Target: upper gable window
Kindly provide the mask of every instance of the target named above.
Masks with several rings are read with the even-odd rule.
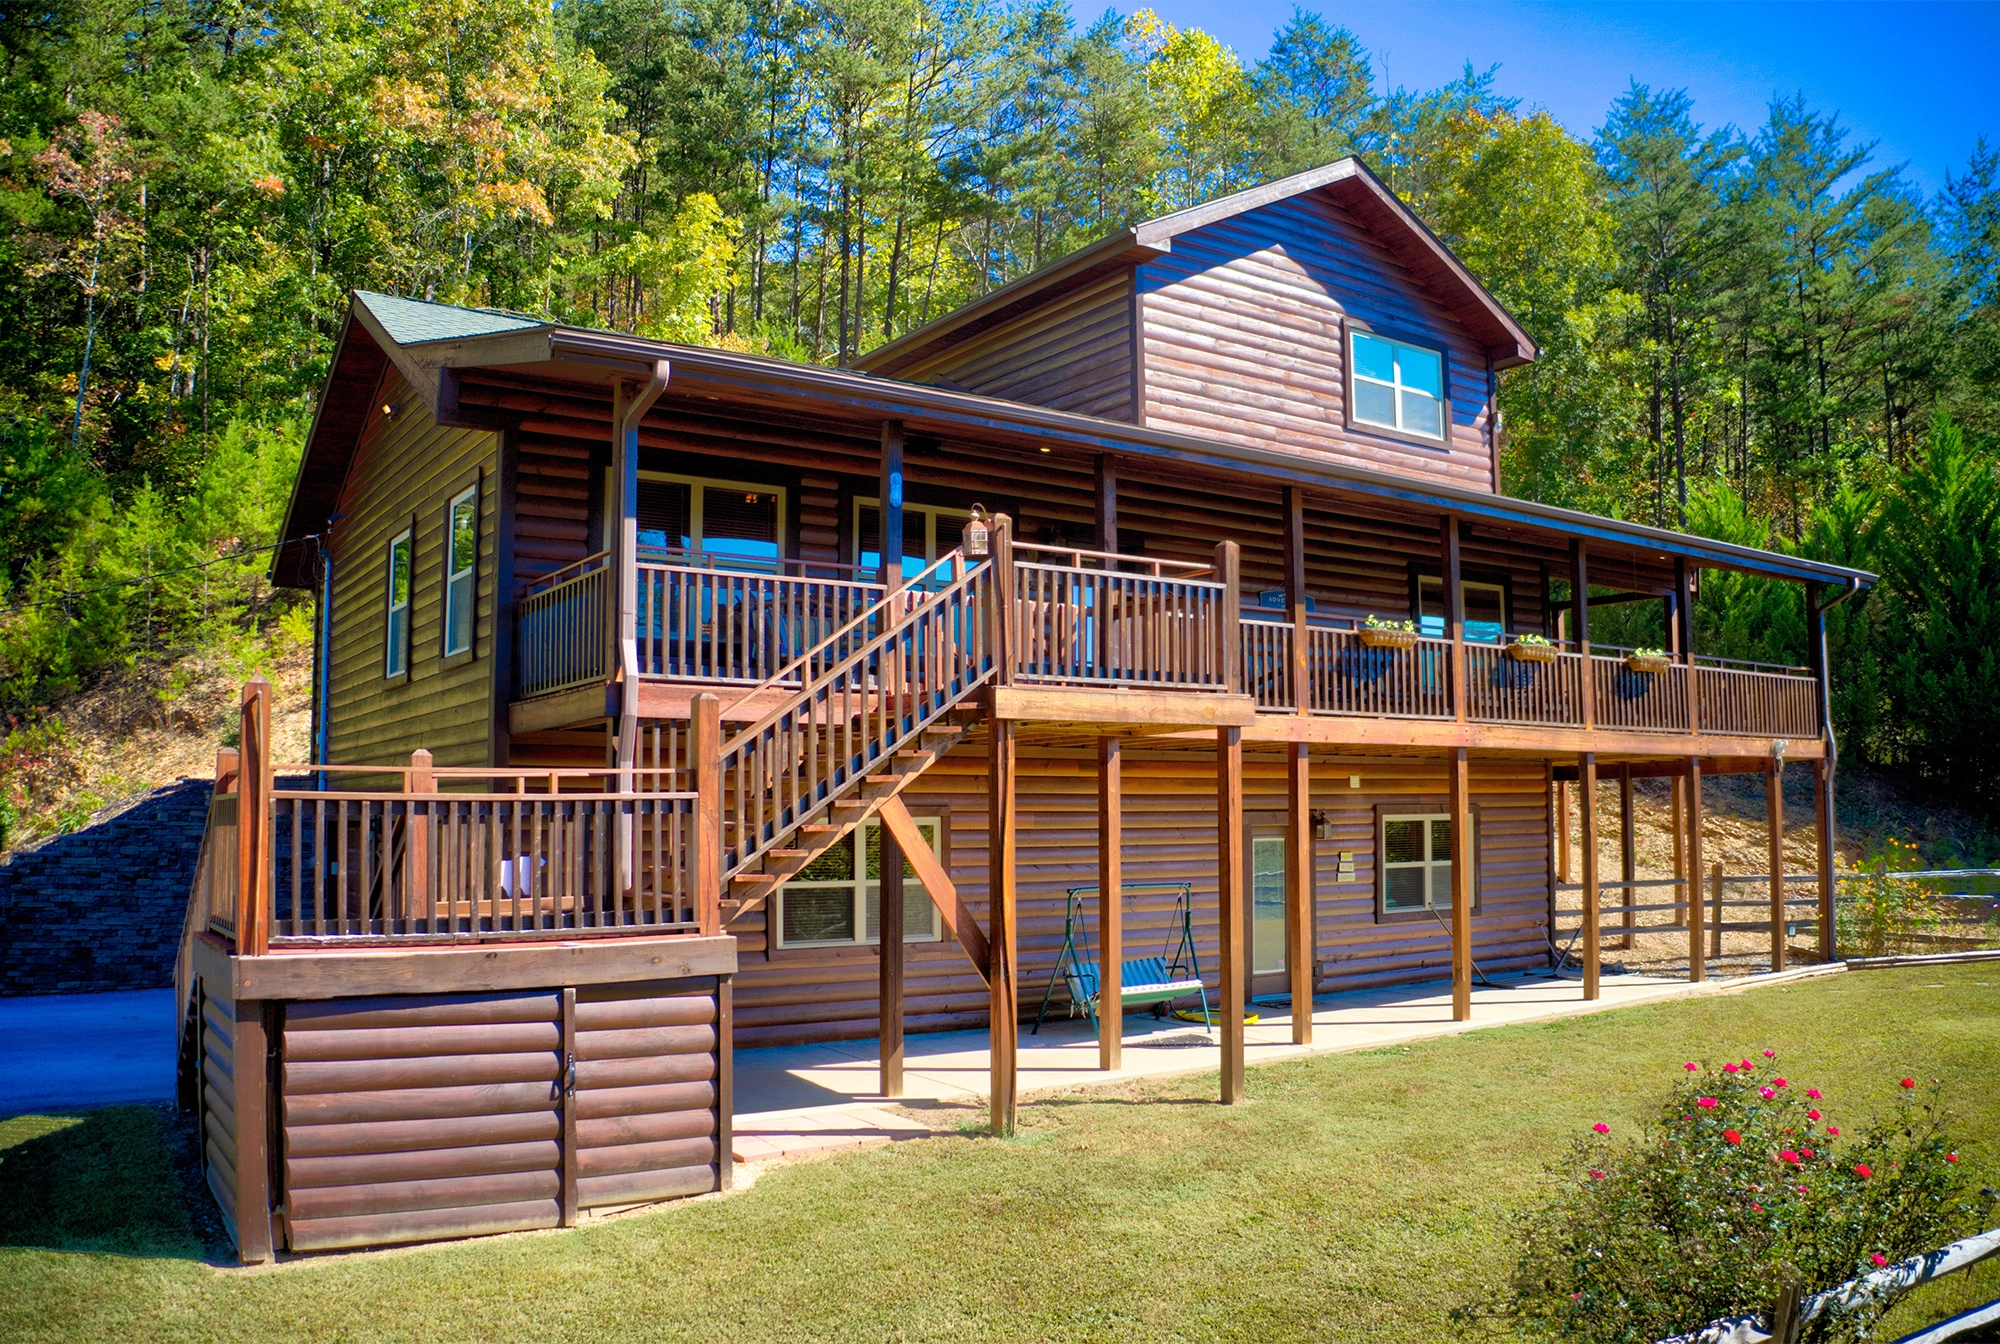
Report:
[[[1443,356],[1439,351],[1355,330],[1351,332],[1352,418],[1357,423],[1440,441],[1446,436],[1443,388]]]

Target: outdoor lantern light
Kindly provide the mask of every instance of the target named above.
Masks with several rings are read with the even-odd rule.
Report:
[[[985,557],[989,555],[990,532],[988,522],[989,516],[982,504],[975,503],[972,507],[969,520],[963,532],[963,549],[966,557]]]

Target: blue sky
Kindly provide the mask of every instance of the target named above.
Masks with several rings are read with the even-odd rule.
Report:
[[[1835,110],[1859,140],[1878,140],[1877,163],[1907,162],[1909,179],[1928,192],[1942,187],[1947,171],[1959,173],[1981,135],[2000,146],[2000,3],[1861,3],[1556,3],[1549,0],[1362,0],[1304,4],[1354,32],[1374,58],[1378,87],[1430,88],[1455,76],[1468,58],[1479,68],[1499,63],[1498,88],[1531,106],[1545,107],[1572,132],[1587,137],[1601,122],[1605,109],[1633,77],[1658,89],[1686,88],[1704,125],[1759,126],[1772,95],[1802,92],[1812,107]],[[1292,15],[1293,0],[1153,0],[1152,7],[1170,23],[1205,29],[1250,61],[1265,54],[1273,33]],[[1096,13],[1088,0],[1071,0],[1081,22]],[[1126,0],[1124,13],[1144,7],[1142,0]]]

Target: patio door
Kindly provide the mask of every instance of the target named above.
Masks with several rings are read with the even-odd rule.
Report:
[[[1283,972],[1286,968],[1285,894],[1286,838],[1282,833],[1262,834],[1253,832],[1249,847],[1251,867],[1249,888],[1251,973],[1255,975]]]

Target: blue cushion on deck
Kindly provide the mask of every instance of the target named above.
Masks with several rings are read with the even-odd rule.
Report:
[[[1199,990],[1202,982],[1194,978],[1174,979],[1162,958],[1152,957],[1122,962],[1121,1001],[1130,1004],[1154,1002]],[[1097,962],[1076,963],[1065,975],[1072,1000],[1079,1004],[1095,1003],[1100,995],[1100,970]]]

